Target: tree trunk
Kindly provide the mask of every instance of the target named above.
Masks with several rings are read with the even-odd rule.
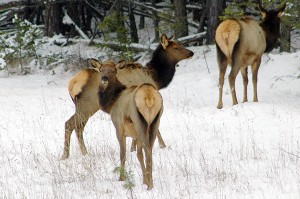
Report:
[[[212,44],[214,40],[215,35],[215,31],[220,22],[219,17],[222,13],[224,8],[224,0],[209,0],[211,1],[207,1],[207,7],[208,11],[207,16],[208,20],[207,29],[207,44]]]
[[[145,17],[142,15],[140,16],[139,29],[144,29],[145,27]],[[146,0],[141,0],[138,2],[143,2]]]
[[[126,30],[124,22],[124,18],[122,10],[122,5],[119,1],[116,5],[117,21],[118,25],[117,30],[118,41],[122,43],[127,43],[127,38],[125,30],[126,32]]]
[[[186,4],[186,0],[174,0],[175,14],[175,18],[177,26],[175,28],[175,33],[176,37],[180,37],[187,36],[188,34],[188,26],[187,17]]]
[[[45,5],[45,36],[47,36],[51,37],[55,34],[59,34],[62,33],[63,35],[63,30],[62,17],[63,19],[62,6],[58,3],[52,3],[46,2]]]
[[[290,52],[291,48],[290,50],[291,42],[291,33],[290,35],[291,30],[291,26],[286,24],[281,24],[280,35],[281,35],[280,44],[280,52]]]
[[[69,16],[78,27],[82,27],[81,26],[79,15],[78,2],[76,1],[70,1],[68,5],[67,13]],[[74,26],[73,28],[72,26],[68,36],[70,37],[74,37],[78,34],[77,33],[74,29]]]
[[[128,11],[130,26],[130,31],[131,41],[135,43],[138,43],[138,36],[136,24],[135,18],[133,10],[133,7],[130,1],[131,0],[128,0]]]
[[[159,41],[160,37],[159,39],[159,20],[157,16],[157,13],[155,12],[153,12],[153,21],[154,25],[155,37],[155,42]],[[156,2],[155,0],[151,0],[151,3],[152,7],[156,8]]]

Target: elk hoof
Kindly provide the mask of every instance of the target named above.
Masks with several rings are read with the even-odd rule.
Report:
[[[218,109],[222,109],[223,108],[223,104],[221,103],[222,104],[219,103],[217,107]]]
[[[65,160],[69,158],[69,155],[65,154],[63,154],[61,158],[63,160]]]

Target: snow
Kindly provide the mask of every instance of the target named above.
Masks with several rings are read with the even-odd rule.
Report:
[[[258,92],[259,103],[252,102],[252,90],[251,75],[249,79],[248,94],[249,103],[241,103],[243,90],[241,75],[236,79],[236,87],[239,104],[233,107],[227,77],[224,86],[223,104],[224,108],[220,110],[216,108],[218,99],[218,70],[214,45],[202,47],[190,47],[195,53],[192,59],[181,61],[174,78],[169,87],[160,91],[164,100],[164,112],[161,119],[160,130],[167,146],[165,149],[160,149],[156,141],[153,153],[154,168],[153,173],[154,189],[150,191],[142,183],[142,173],[135,152],[128,152],[132,140],[128,139],[126,169],[133,171],[135,186],[133,190],[134,198],[277,198],[300,198],[300,192],[300,89],[300,52],[264,55],[259,73]],[[68,81],[75,73],[62,71],[54,75],[41,73],[25,76],[10,75],[0,80],[0,198],[130,198],[130,192],[123,187],[124,182],[118,182],[118,175],[112,172],[119,164],[119,149],[114,128],[108,115],[100,111],[90,119],[85,129],[84,136],[89,155],[82,156],[74,132],[71,139],[71,152],[69,160],[61,160],[64,138],[64,123],[74,112],[74,106],[67,92]],[[89,54],[86,47],[84,53]]]

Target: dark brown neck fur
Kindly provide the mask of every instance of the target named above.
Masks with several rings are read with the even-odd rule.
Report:
[[[153,79],[158,83],[159,89],[161,89],[167,87],[172,80],[174,76],[175,72],[175,67],[177,63],[173,63],[168,60],[167,56],[165,51],[161,45],[159,45],[155,51],[153,53],[152,58],[146,65],[153,73]]]
[[[119,96],[120,94],[126,87],[117,80],[116,81],[113,85],[109,84],[109,85],[105,90],[104,88],[100,86],[99,88],[98,95],[99,104],[102,110],[107,113],[109,114],[112,107],[115,102]]]
[[[270,11],[269,16],[268,15],[264,21],[260,23],[260,25],[263,29],[265,33],[266,39],[266,48],[265,52],[269,52],[272,51],[278,42],[278,40],[280,33],[280,18],[277,17],[277,13],[273,11]]]

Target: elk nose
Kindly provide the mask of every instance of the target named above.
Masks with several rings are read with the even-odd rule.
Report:
[[[108,76],[102,76],[102,82],[103,84],[107,84],[109,80]]]
[[[195,52],[190,51],[189,58],[193,57],[194,53]]]

